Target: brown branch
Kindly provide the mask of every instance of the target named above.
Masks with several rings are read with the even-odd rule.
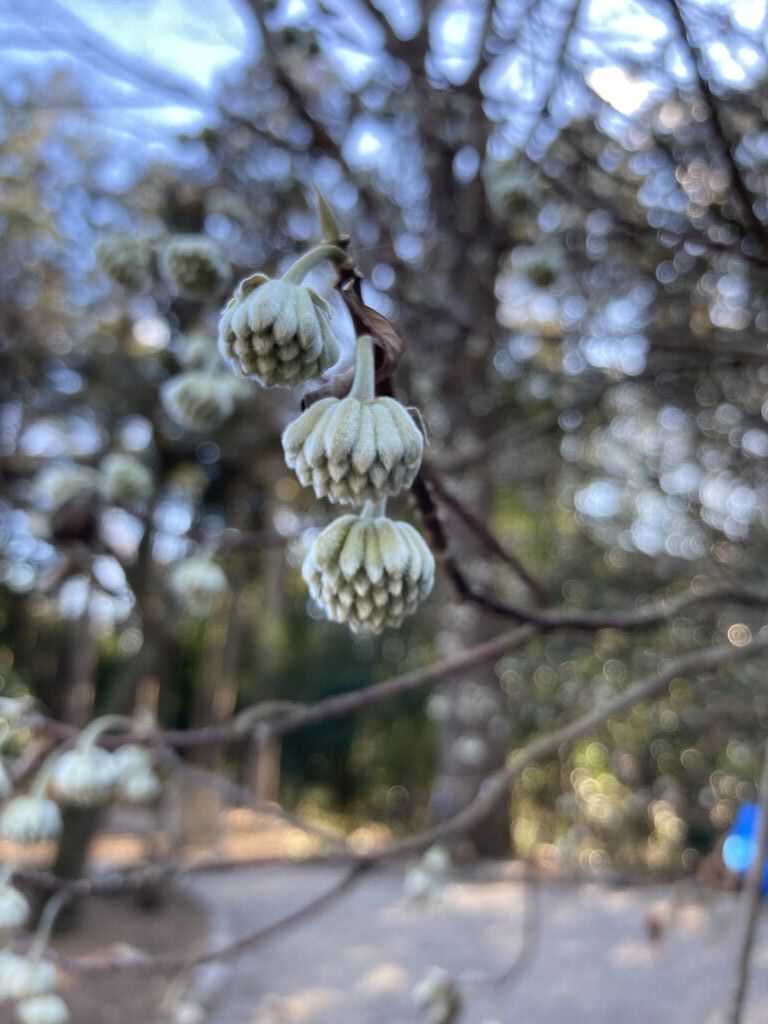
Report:
[[[746,181],[744,173],[735,156],[735,147],[729,137],[729,132],[717,98],[705,69],[705,59],[688,26],[679,0],[668,0],[669,7],[683,41],[687,48],[696,77],[699,90],[708,108],[710,123],[728,166],[733,189],[739,200],[739,204],[746,219],[746,225],[764,248],[768,245],[768,231],[756,213],[754,207],[754,197]]]
[[[768,637],[738,648],[728,644],[686,654],[669,661],[654,672],[640,679],[614,698],[599,704],[575,720],[531,742],[516,752],[505,767],[485,779],[477,795],[462,811],[437,826],[405,839],[384,845],[365,853],[355,855],[350,868],[323,894],[277,921],[216,949],[192,958],[179,958],[166,955],[154,956],[132,949],[105,960],[92,961],[55,955],[52,959],[66,969],[81,973],[121,970],[168,972],[237,956],[321,910],[352,886],[364,872],[383,860],[422,850],[437,841],[471,831],[492,812],[529,765],[553,755],[616,715],[626,711],[638,703],[655,698],[676,678],[697,676],[768,652]]]
[[[438,841],[471,831],[488,816],[507,795],[512,784],[517,781],[529,765],[556,754],[559,750],[604,724],[612,717],[628,710],[636,704],[656,697],[675,679],[681,677],[690,678],[713,671],[725,665],[752,658],[768,652],[768,637],[740,647],[728,644],[689,653],[668,661],[657,670],[637,681],[611,700],[602,702],[575,720],[533,741],[514,753],[506,766],[484,780],[477,794],[465,808],[444,822],[419,834],[370,851],[367,855],[373,861],[421,850]]]
[[[544,589],[529,572],[516,555],[503,546],[482,520],[470,510],[454,495],[447,489],[439,478],[428,466],[423,466],[422,472],[439,501],[454,512],[465,525],[480,541],[486,549],[503,560],[519,578],[529,591],[536,604],[544,605],[548,603],[548,598]]]
[[[766,847],[768,843],[768,743],[766,743],[758,795],[759,821],[757,830],[755,858],[748,873],[742,897],[743,915],[738,955],[736,960],[734,986],[727,1018],[727,1024],[741,1024],[745,1005],[750,976],[750,969],[762,896],[763,883],[766,859]]]

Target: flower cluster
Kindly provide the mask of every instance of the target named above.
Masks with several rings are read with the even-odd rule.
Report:
[[[424,445],[423,435],[410,411],[392,397],[376,395],[375,340],[365,333],[357,339],[354,380],[346,398],[327,397],[317,401],[284,430],[282,444],[286,462],[304,486],[311,486],[319,499],[363,508],[361,512],[342,515],[316,537],[304,559],[302,573],[312,596],[330,620],[348,624],[353,630],[377,633],[386,627],[397,627],[432,590],[435,560],[419,533],[407,523],[394,521],[385,515],[385,500],[410,487],[420,468]],[[337,362],[340,350],[330,327],[330,310],[326,302],[303,283],[305,276],[323,260],[347,261],[346,251],[327,242],[302,255],[279,280],[257,273],[243,280],[222,312],[219,328],[219,351],[237,374],[258,380],[264,387],[298,385],[321,374]],[[333,224],[328,228],[329,210],[321,200],[320,213],[325,233],[338,236]]]
[[[55,965],[45,955],[53,923],[64,900],[61,896],[55,896],[46,904],[29,950],[23,954],[18,954],[8,947],[0,953],[0,1002],[11,1001],[16,1004],[17,1017],[24,1024],[67,1024],[70,1018],[68,1007],[64,1001],[57,993],[58,980]]]
[[[175,293],[181,296],[191,298],[203,298],[217,293],[230,281],[231,267],[221,254],[213,241],[201,235],[181,235],[170,239],[163,247],[160,254],[160,271],[166,282]]]

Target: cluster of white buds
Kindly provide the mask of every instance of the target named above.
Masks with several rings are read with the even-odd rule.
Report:
[[[423,451],[423,436],[407,410],[392,397],[375,397],[375,375],[373,339],[368,335],[358,338],[355,378],[349,395],[345,399],[324,398],[308,409],[283,432],[282,441],[287,465],[292,468],[303,485],[312,486],[318,498],[355,505],[398,493],[412,484],[421,463]]]
[[[302,574],[313,597],[332,621],[350,624],[351,630],[378,633],[385,627],[397,627],[430,592],[434,581],[434,558],[420,535],[410,524],[392,520],[380,513],[380,506],[368,502],[360,515],[347,514],[334,521],[319,534],[304,559]]]
[[[41,842],[58,840],[62,829],[62,817],[58,805],[44,795],[44,784],[36,784],[31,794],[18,796],[7,802],[0,815],[0,836],[8,841],[25,845],[31,845]]]
[[[136,457],[121,453],[112,453],[104,457],[99,466],[102,490],[109,499],[115,503],[129,505],[146,503],[152,495],[153,487],[153,476],[149,469]]]
[[[160,270],[163,277],[172,290],[180,296],[192,298],[203,298],[216,295],[229,281],[231,276],[231,267],[221,254],[216,244],[210,239],[200,235],[182,235],[170,239],[162,248],[160,256]]]
[[[301,283],[308,272],[323,260],[344,255],[336,246],[322,244],[299,258],[280,279],[271,279],[259,272],[243,280],[222,313],[219,328],[220,352],[237,373],[256,379],[265,386],[295,386],[321,375],[336,363],[340,354],[339,346],[330,328],[330,306],[315,292]]]
[[[117,772],[114,791],[115,798],[131,803],[149,803],[157,799],[161,791],[161,783],[154,770],[152,757],[146,748],[135,744],[124,744],[113,755]]]
[[[429,848],[419,860],[411,862],[407,867],[404,878],[404,887],[405,895],[414,900],[429,902],[437,902],[441,899],[451,864],[450,853],[442,846],[436,845]]]
[[[125,744],[114,753],[95,744],[105,731],[136,724],[132,720],[119,715],[107,715],[93,721],[79,736],[75,747],[55,757],[50,770],[50,785],[55,797],[63,803],[83,807],[99,806],[113,797],[135,803],[147,802],[156,799],[160,789],[160,783],[153,770],[151,755],[142,747],[136,744]]]
[[[366,333],[357,339],[355,373],[350,393],[344,398],[327,397],[315,403],[283,432],[282,443],[287,465],[294,470],[300,482],[331,502],[365,507],[359,515],[346,515],[329,525],[314,541],[304,559],[302,573],[312,595],[330,620],[348,624],[353,630],[377,633],[386,627],[399,625],[431,591],[434,580],[434,557],[414,527],[385,517],[384,501],[412,485],[423,456],[424,437],[407,409],[390,396],[376,396],[374,339]],[[338,360],[340,348],[329,326],[330,310],[324,300],[302,283],[307,274],[325,259],[350,266],[345,248],[326,241],[303,255],[278,280],[256,273],[243,280],[221,314],[218,348],[237,374],[258,379],[264,386],[297,385],[321,374]],[[321,227],[327,240],[341,238],[328,204],[318,195]]]
[[[147,282],[151,271],[152,253],[149,245],[126,234],[117,234],[102,238],[96,246],[97,261],[102,270],[116,282],[129,290],[140,290]]]
[[[213,375],[207,372],[187,371],[175,376],[165,383],[161,390],[161,400],[164,410],[171,420],[185,429],[195,431],[211,431],[216,429],[232,415],[235,409],[235,396],[228,380],[222,376]]]
[[[17,1015],[22,1024],[66,1024],[70,1016],[66,1004],[56,992],[57,976],[55,966],[44,955],[54,920],[65,899],[61,896],[56,896],[47,903],[41,916],[40,923],[29,951],[21,956],[8,949],[0,953],[0,1001],[15,1001]]]
[[[220,597],[227,590],[227,580],[223,569],[209,557],[201,554],[181,561],[174,567],[170,575],[170,587],[187,612],[194,617],[204,617],[210,614]]]
[[[448,972],[440,968],[432,968],[428,974],[413,988],[412,995],[415,1006],[422,1012],[428,1024],[451,1024],[456,1020],[461,1009],[461,995],[457,984]]]

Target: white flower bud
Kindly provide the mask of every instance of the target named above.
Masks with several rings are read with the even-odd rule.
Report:
[[[143,463],[133,456],[120,453],[108,454],[101,462],[99,467],[102,477],[102,487],[106,495],[110,500],[119,504],[146,503],[151,496],[153,489],[153,480],[152,473]]]
[[[234,413],[235,404],[233,395],[225,377],[192,371],[179,374],[167,381],[161,389],[161,402],[166,413],[174,422],[188,430],[209,431],[216,429]]]
[[[215,340],[207,335],[195,332],[185,337],[178,355],[178,359],[182,366],[188,369],[199,370],[204,369],[218,362],[219,356]]]
[[[434,694],[427,700],[426,710],[428,717],[438,722],[442,722],[448,720],[451,715],[452,706],[450,698],[445,694]]]
[[[98,473],[93,469],[73,463],[61,463],[48,466],[37,474],[32,485],[36,499],[43,507],[52,510],[58,508],[80,491],[87,490],[98,491],[101,481]]]
[[[404,892],[407,898],[422,902],[438,902],[442,893],[442,887],[436,880],[432,873],[427,870],[419,862],[408,866],[404,876]]]
[[[421,862],[425,869],[434,875],[443,876],[447,874],[451,867],[451,859],[450,854],[444,846],[438,845],[432,845],[424,854]]]
[[[4,1000],[22,1000],[33,997],[47,995],[54,991],[56,984],[56,972],[53,964],[48,961],[19,955],[9,951],[0,953],[0,1003]]]
[[[24,795],[13,799],[5,806],[0,817],[0,835],[6,840],[21,844],[33,844],[43,841],[58,840],[62,827],[61,813],[56,803],[42,796]]]
[[[374,360],[372,339],[367,335],[358,339],[356,375],[350,395],[344,399],[326,398],[315,403],[284,431],[282,441],[287,465],[292,468],[303,485],[312,486],[317,496],[334,502],[356,504],[397,494],[412,483],[420,466],[423,450],[422,434],[405,408],[391,397],[374,398]]]
[[[101,238],[96,247],[97,261],[103,271],[119,284],[130,290],[139,290],[147,283],[151,265],[151,250],[147,244],[128,235],[119,234]]]
[[[330,307],[312,289],[284,280],[272,280],[261,274],[255,274],[241,282],[232,298],[223,311],[219,327],[219,344],[222,355],[237,373],[258,379],[264,386],[294,386],[319,376],[337,362],[341,351],[329,327]]]
[[[226,575],[219,565],[206,556],[200,555],[185,560],[177,564],[173,569],[170,576],[170,587],[190,615],[197,617],[203,617],[210,614],[217,600],[227,589]]]
[[[162,784],[153,771],[142,771],[128,775],[120,780],[115,790],[116,797],[129,803],[140,804],[154,802],[162,791]]]
[[[8,883],[0,884],[0,934],[7,937],[24,927],[30,915],[30,907],[26,898],[12,885]]]
[[[152,767],[152,757],[145,748],[134,744],[126,744],[118,749],[114,755],[118,772],[115,788],[115,797],[131,803],[147,803],[156,799],[161,791],[161,784]]]
[[[423,1013],[428,1024],[451,1024],[457,1017],[461,1007],[461,998],[459,989],[452,977],[447,971],[439,968],[432,968],[428,974],[412,989],[412,996],[415,1006]]]
[[[55,993],[25,999],[18,1004],[16,1009],[19,1020],[24,1024],[66,1024],[70,1019],[69,1009],[63,999]]]
[[[411,525],[365,512],[361,515],[345,515],[331,523],[314,541],[304,560],[302,574],[312,595],[332,621],[348,623],[353,630],[378,633],[385,627],[399,625],[431,591],[434,580],[434,559],[423,539]]]
[[[174,237],[163,247],[160,258],[160,269],[164,279],[177,294],[193,298],[201,298],[216,295],[230,279],[231,273],[230,264],[223,258],[215,243],[203,236],[196,235]]]
[[[117,768],[113,754],[103,748],[87,744],[64,752],[54,764],[51,774],[52,791],[62,802],[81,807],[93,807],[107,802],[112,795],[117,777]]]

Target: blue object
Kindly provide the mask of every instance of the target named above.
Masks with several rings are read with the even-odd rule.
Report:
[[[738,810],[730,831],[724,843],[722,853],[725,866],[736,875],[745,875],[756,858],[760,816],[758,804],[742,804]],[[768,897],[768,861],[767,859],[763,877],[762,894]]]

